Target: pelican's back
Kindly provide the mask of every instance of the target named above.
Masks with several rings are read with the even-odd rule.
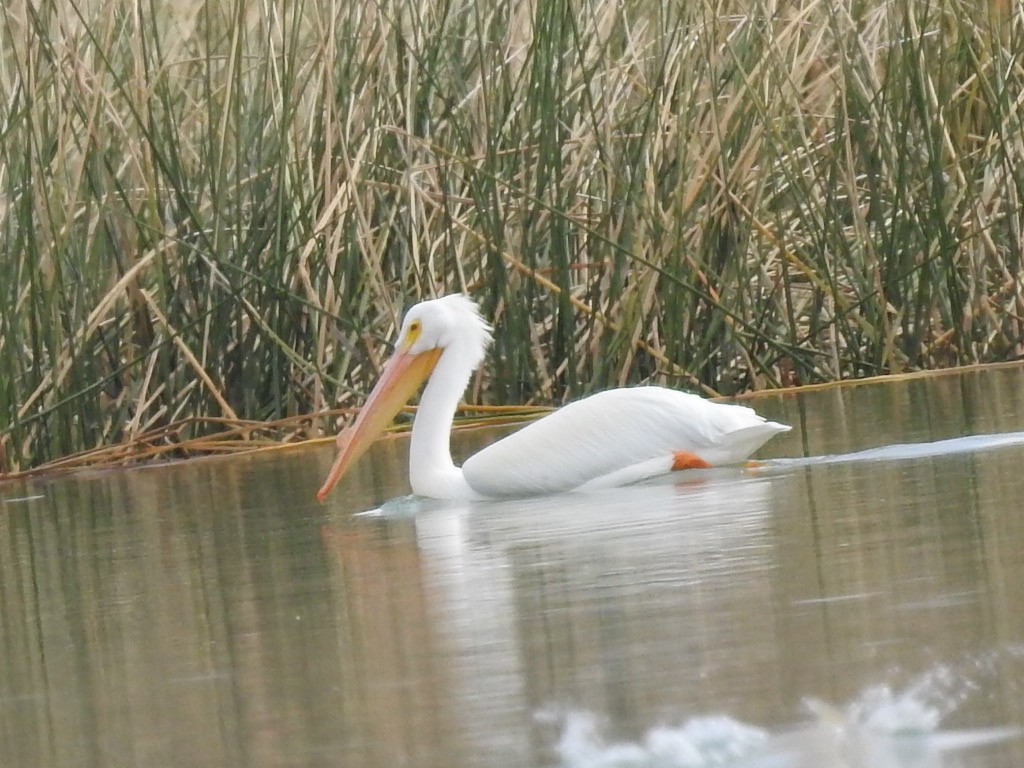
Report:
[[[745,459],[773,436],[790,428],[764,419],[748,407],[710,402],[698,396],[658,387],[612,389],[567,405],[470,457],[463,466],[464,477],[475,491],[489,497],[549,493],[570,490],[632,466],[684,451],[692,453],[713,465],[729,465]]]

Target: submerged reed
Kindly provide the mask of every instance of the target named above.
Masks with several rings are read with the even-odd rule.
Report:
[[[494,350],[468,397],[475,402],[553,403],[600,387],[650,381],[720,393],[1023,356],[1021,253],[1024,228],[1024,16],[1019,3],[954,0],[863,2],[735,0],[663,3],[652,0],[423,0],[185,1],[7,0],[0,12],[0,446],[11,471],[86,449],[152,437],[160,445],[185,443],[231,424],[293,419],[295,437],[334,427],[327,417],[295,420],[337,405],[354,405],[372,381],[404,304],[457,289],[473,293],[498,326]]]

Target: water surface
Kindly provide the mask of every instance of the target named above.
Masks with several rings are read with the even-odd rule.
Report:
[[[7,766],[692,766],[1024,766],[1024,741],[1012,729],[1024,725],[1024,441],[1024,372],[1009,369],[758,399],[757,410],[795,427],[764,449],[768,464],[762,471],[717,470],[599,494],[474,504],[424,504],[406,499],[404,440],[381,441],[324,506],[312,500],[334,452],[326,447],[0,486],[0,765]],[[495,436],[478,431],[458,437],[457,450],[468,453]]]

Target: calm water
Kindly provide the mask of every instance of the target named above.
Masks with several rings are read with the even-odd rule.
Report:
[[[334,449],[281,452],[0,487],[0,766],[566,766],[911,767],[1024,765],[1024,633],[1024,435],[958,441],[964,436],[1024,432],[1024,372],[1018,369],[760,399],[757,409],[795,427],[767,448],[764,457],[817,457],[818,461],[771,462],[758,474],[721,470],[608,493],[487,504],[429,506],[394,498],[406,493],[404,441],[382,442],[323,507],[312,501]],[[462,435],[458,448],[468,453],[494,435]]]

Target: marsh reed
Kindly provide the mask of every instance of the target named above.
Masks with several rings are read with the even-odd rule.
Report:
[[[732,0],[384,0],[212,1],[6,0],[0,11],[0,451],[10,472],[101,446],[136,445],[141,456],[223,431],[252,435],[266,422],[291,425],[274,439],[296,439],[334,428],[330,407],[355,405],[373,380],[403,307],[418,298],[465,289],[497,324],[496,345],[467,397],[471,402],[552,404],[606,386],[651,381],[717,394],[1020,357],[1024,349],[1021,255],[1024,217],[1024,17],[1019,3],[922,0],[875,2]]]

